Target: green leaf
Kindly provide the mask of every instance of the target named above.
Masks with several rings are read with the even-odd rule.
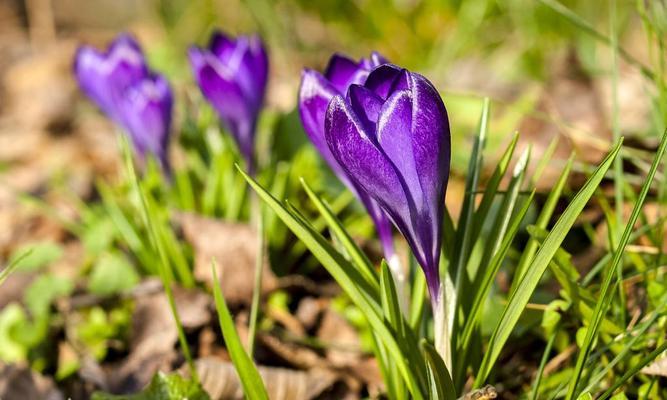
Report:
[[[287,226],[308,248],[322,264],[348,295],[353,302],[361,309],[375,333],[382,343],[387,348],[389,355],[401,373],[414,399],[423,399],[426,386],[426,376],[420,373],[421,369],[418,365],[409,367],[406,361],[407,355],[403,353],[390,329],[385,325],[380,304],[380,295],[362,276],[358,269],[351,265],[322,235],[315,231],[295,209],[284,206],[260,185],[237,166],[249,184]]]
[[[548,196],[535,224],[538,228],[546,229],[548,224],[552,217],[556,206],[567,181],[574,159],[574,154],[568,160],[562,172]],[[525,247],[519,262],[516,268],[515,277],[510,293],[514,291],[525,271],[528,265],[532,260],[539,246],[539,242],[535,239],[531,238]]]
[[[661,142],[658,148],[649,172],[643,184],[628,221],[623,232],[619,245],[614,252],[614,256],[609,267],[601,288],[591,322],[589,324],[584,342],[579,352],[573,376],[568,391],[567,399],[571,399],[575,398],[577,386],[590,351],[597,336],[598,330],[603,319],[609,302],[608,296],[613,278],[617,273],[617,269],[622,260],[627,245],[629,241],[636,222],[640,214],[654,178],[666,149],[667,149],[667,128],[663,134]]]
[[[507,233],[504,237],[497,252],[494,255],[475,287],[472,304],[464,325],[460,340],[457,344],[456,370],[453,371],[457,380],[463,377],[465,370],[467,354],[469,353],[470,343],[474,330],[477,326],[481,317],[484,303],[487,298],[495,278],[506,255],[532,202],[534,191],[524,204],[522,208],[513,218]]]
[[[141,393],[130,395],[114,395],[97,392],[93,393],[91,400],[173,400],[177,399],[198,400],[211,400],[208,395],[195,380],[185,378],[176,373],[167,375],[159,371],[153,378],[151,382]]]
[[[103,296],[123,292],[132,289],[139,281],[139,276],[132,265],[131,265],[123,254],[115,253],[105,253],[98,258],[93,266],[88,284],[88,288],[91,293]]]
[[[430,399],[454,400],[457,398],[454,384],[444,362],[433,346],[424,339],[420,340],[420,347],[428,364],[430,388]]]
[[[475,387],[479,387],[486,379],[497,359],[535,289],[553,257],[588,201],[598,187],[621,147],[622,142],[620,139],[611,151],[587,181],[558,220],[527,269],[525,274],[519,282],[517,289],[510,297],[506,306],[490,340],[488,351],[485,354],[475,381]]]
[[[543,4],[551,9],[577,27],[599,41],[607,45],[612,46],[612,40],[607,36],[596,30],[594,26],[571,10],[555,0],[538,0]],[[619,55],[627,62],[634,65],[639,68],[642,74],[649,79],[657,83],[659,82],[660,77],[647,67],[631,55],[623,48],[618,48]]]
[[[40,242],[30,243],[22,246],[12,254],[9,263],[11,266],[13,263],[15,269],[22,271],[34,271],[46,266],[56,261],[62,257],[63,253],[61,246],[51,241],[44,241]]]
[[[490,104],[489,98],[485,98],[479,124],[478,131],[473,148],[466,177],[465,193],[458,226],[456,233],[456,238],[454,247],[455,253],[450,256],[452,263],[454,276],[456,280],[457,295],[456,298],[459,299],[461,294],[464,290],[464,285],[465,277],[464,273],[467,260],[474,241],[473,232],[473,221],[475,205],[475,198],[477,190],[479,178],[481,173],[483,161],[482,151],[485,144],[488,127]]]
[[[354,263],[358,268],[363,277],[374,290],[378,290],[378,282],[377,275],[370,261],[354,242],[341,223],[331,210],[331,208],[324,201],[319,198],[305,181],[301,178],[301,183],[311,200],[316,206],[321,215],[323,216],[329,227],[340,241]]]
[[[213,286],[214,298],[220,326],[226,345],[233,363],[238,374],[246,397],[250,399],[255,399],[260,400],[264,399],[268,400],[268,395],[260,375],[254,364],[244,349],[235,328],[233,319],[225,301],[221,290],[217,274],[215,262],[212,262]]]
[[[74,286],[73,282],[67,278],[49,274],[38,276],[26,290],[24,299],[27,307],[34,316],[42,316],[48,313],[51,303],[56,299],[60,297],[66,296],[73,290]]]
[[[403,323],[403,317],[401,313],[398,297],[395,284],[388,266],[385,260],[382,260],[381,267],[381,290],[382,306],[385,317],[401,339],[405,337],[405,327]]]
[[[645,339],[645,335],[649,328],[655,327],[655,323],[659,317],[662,317],[666,307],[663,302],[663,305],[652,312],[651,317],[641,324],[641,326],[639,330],[630,335],[631,339],[625,343],[623,347],[614,358],[614,359],[607,363],[603,369],[596,373],[596,375],[589,379],[588,384],[583,390],[584,393],[591,390],[606,377],[608,372],[628,355],[632,357],[635,344],[641,339]]]
[[[20,264],[25,258],[29,257],[33,250],[29,249],[22,253],[15,252],[16,256],[12,257],[13,259],[0,273],[0,287],[4,282],[9,276]]]
[[[133,162],[127,137],[124,135],[120,135],[121,145],[121,150],[124,160],[125,170],[132,186],[139,198],[141,218],[149,234],[151,244],[158,256],[157,262],[160,279],[161,279],[178,334],[179,342],[185,358],[188,364],[190,372],[195,379],[197,379],[197,374],[179,315],[171,286],[173,279],[173,273],[170,267],[164,247],[163,236],[155,220],[156,212],[151,205],[143,188],[137,176]]]
[[[26,361],[29,348],[21,341],[15,337],[16,328],[23,326],[27,323],[27,317],[25,312],[21,306],[17,303],[11,303],[0,309],[0,360],[11,363]]]
[[[412,329],[415,331],[421,322],[423,316],[424,308],[426,301],[426,296],[427,284],[425,274],[417,266],[414,270],[414,276],[412,288],[409,319],[409,323]]]
[[[478,237],[484,223],[493,203],[503,176],[504,177],[513,155],[518,141],[519,135],[515,133],[510,143],[503,154],[488,181],[481,201],[474,215],[474,225],[472,237]]]
[[[613,393],[620,387],[630,380],[633,376],[639,372],[646,366],[653,361],[664,352],[667,351],[667,341],[664,342],[653,351],[644,357],[636,364],[629,368],[626,372],[621,378],[617,379],[615,383],[606,391],[597,399],[599,400],[603,400],[609,397]]]

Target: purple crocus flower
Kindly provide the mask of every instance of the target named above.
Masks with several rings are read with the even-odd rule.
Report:
[[[329,103],[334,96],[345,94],[351,85],[364,83],[372,69],[388,62],[385,58],[374,51],[369,58],[363,58],[358,62],[341,55],[336,54],[332,56],[323,75],[314,70],[308,69],[303,70],[299,98],[299,112],[304,129],[311,141],[336,175],[356,196],[364,205],[375,224],[383,249],[385,257],[390,263],[396,263],[396,258],[393,242],[391,224],[387,216],[376,201],[371,198],[363,189],[359,187],[355,180],[350,178],[331,152],[326,142],[324,128],[326,111]]]
[[[351,84],[345,96],[335,95],[329,104],[325,120],[325,136],[329,148],[352,182],[365,193],[379,203],[408,242],[415,256],[425,273],[434,310],[438,307],[440,284],[439,269],[444,201],[450,166],[450,131],[447,113],[443,101],[435,88],[425,77],[390,64],[385,64],[373,70],[363,85]]]
[[[208,48],[191,47],[188,52],[195,79],[203,94],[217,112],[226,128],[231,133],[247,163],[250,171],[254,171],[254,139],[257,120],[265,94],[268,76],[268,57],[264,46],[259,36],[240,36],[235,39],[227,36],[220,32],[216,32],[212,35]]]
[[[76,53],[74,67],[75,75],[80,87],[89,98],[99,106],[101,110],[128,133],[138,154],[143,157],[148,151],[156,156],[161,163],[165,171],[169,171],[167,154],[172,115],[173,96],[170,86],[163,76],[152,72],[147,66],[143,52],[134,38],[126,34],[121,34],[112,43],[105,52],[101,52],[90,46],[81,46]]]

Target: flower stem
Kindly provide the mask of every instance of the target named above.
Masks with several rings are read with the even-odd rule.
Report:
[[[444,284],[440,283],[439,289],[436,298],[432,297],[431,301],[433,310],[434,320],[434,330],[435,348],[443,360],[449,372],[452,373],[451,335],[448,321],[446,296],[445,295]]]

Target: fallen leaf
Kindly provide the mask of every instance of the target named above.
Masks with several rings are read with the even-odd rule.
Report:
[[[317,332],[317,336],[322,342],[327,343],[326,356],[333,366],[338,367],[343,367],[358,364],[361,354],[359,337],[355,328],[348,323],[346,319],[336,312],[329,309],[324,314],[319,328]]]
[[[214,258],[217,266],[223,293],[227,301],[232,305],[241,303],[246,304],[251,303],[254,283],[254,273],[257,250],[257,234],[249,225],[240,223],[230,223],[186,213],[178,215],[177,220],[181,225],[185,239],[193,246],[195,253],[195,266],[194,273],[196,278],[210,286],[212,284],[211,263]],[[263,268],[262,293],[269,292],[277,286],[277,280],[265,259]]]
[[[641,372],[647,375],[667,377],[667,357],[664,357],[655,361],[642,369]]]
[[[136,299],[132,321],[132,337],[130,343],[130,354],[119,367],[110,373],[108,387],[112,393],[128,393],[135,392],[147,385],[158,370],[169,370],[172,362],[176,359],[177,355],[174,347],[178,338],[178,332],[164,291]],[[204,325],[211,321],[209,309],[210,297],[199,291],[174,288],[174,295],[181,322],[185,329],[193,329]]]
[[[63,400],[64,396],[55,386],[52,380],[26,367],[14,365],[8,365],[0,362],[0,398],[4,400],[18,400],[33,399],[56,400]]]
[[[308,371],[300,371],[283,368],[259,366],[258,369],[266,388],[270,399],[281,400],[301,399],[305,400],[317,398],[320,394],[334,384],[337,378],[335,373],[325,369],[315,368]],[[196,368],[203,387],[213,400],[228,400],[243,399],[243,391],[237,374],[232,363],[211,357],[196,360]]]

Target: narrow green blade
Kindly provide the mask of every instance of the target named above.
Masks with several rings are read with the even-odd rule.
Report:
[[[215,262],[213,260],[212,264],[213,286],[214,298],[220,326],[224,339],[232,361],[239,376],[246,398],[262,400],[264,399],[268,400],[268,395],[260,375],[254,364],[244,349],[234,325],[234,322],[223,296],[218,279]]]
[[[604,317],[608,303],[609,290],[614,276],[616,276],[617,269],[622,260],[625,250],[630,238],[636,222],[641,212],[643,205],[663,156],[667,147],[667,130],[665,130],[659,147],[655,156],[648,175],[642,187],[629,219],[626,225],[619,244],[615,251],[611,264],[604,279],[591,321],[587,329],[585,338],[579,353],[568,391],[567,399],[571,399],[575,398],[577,386],[594,340],[597,336],[597,333],[601,322]]]
[[[536,287],[556,252],[588,201],[598,187],[621,147],[622,141],[618,141],[612,150],[590,177],[561,216],[541,247],[518,285],[516,290],[509,298],[508,303],[490,340],[488,351],[485,354],[475,381],[475,387],[479,387],[486,379],[496,361]]]
[[[444,362],[434,347],[424,339],[420,343],[420,347],[428,364],[429,370],[430,392],[430,399],[455,400],[457,398],[454,384]]]

